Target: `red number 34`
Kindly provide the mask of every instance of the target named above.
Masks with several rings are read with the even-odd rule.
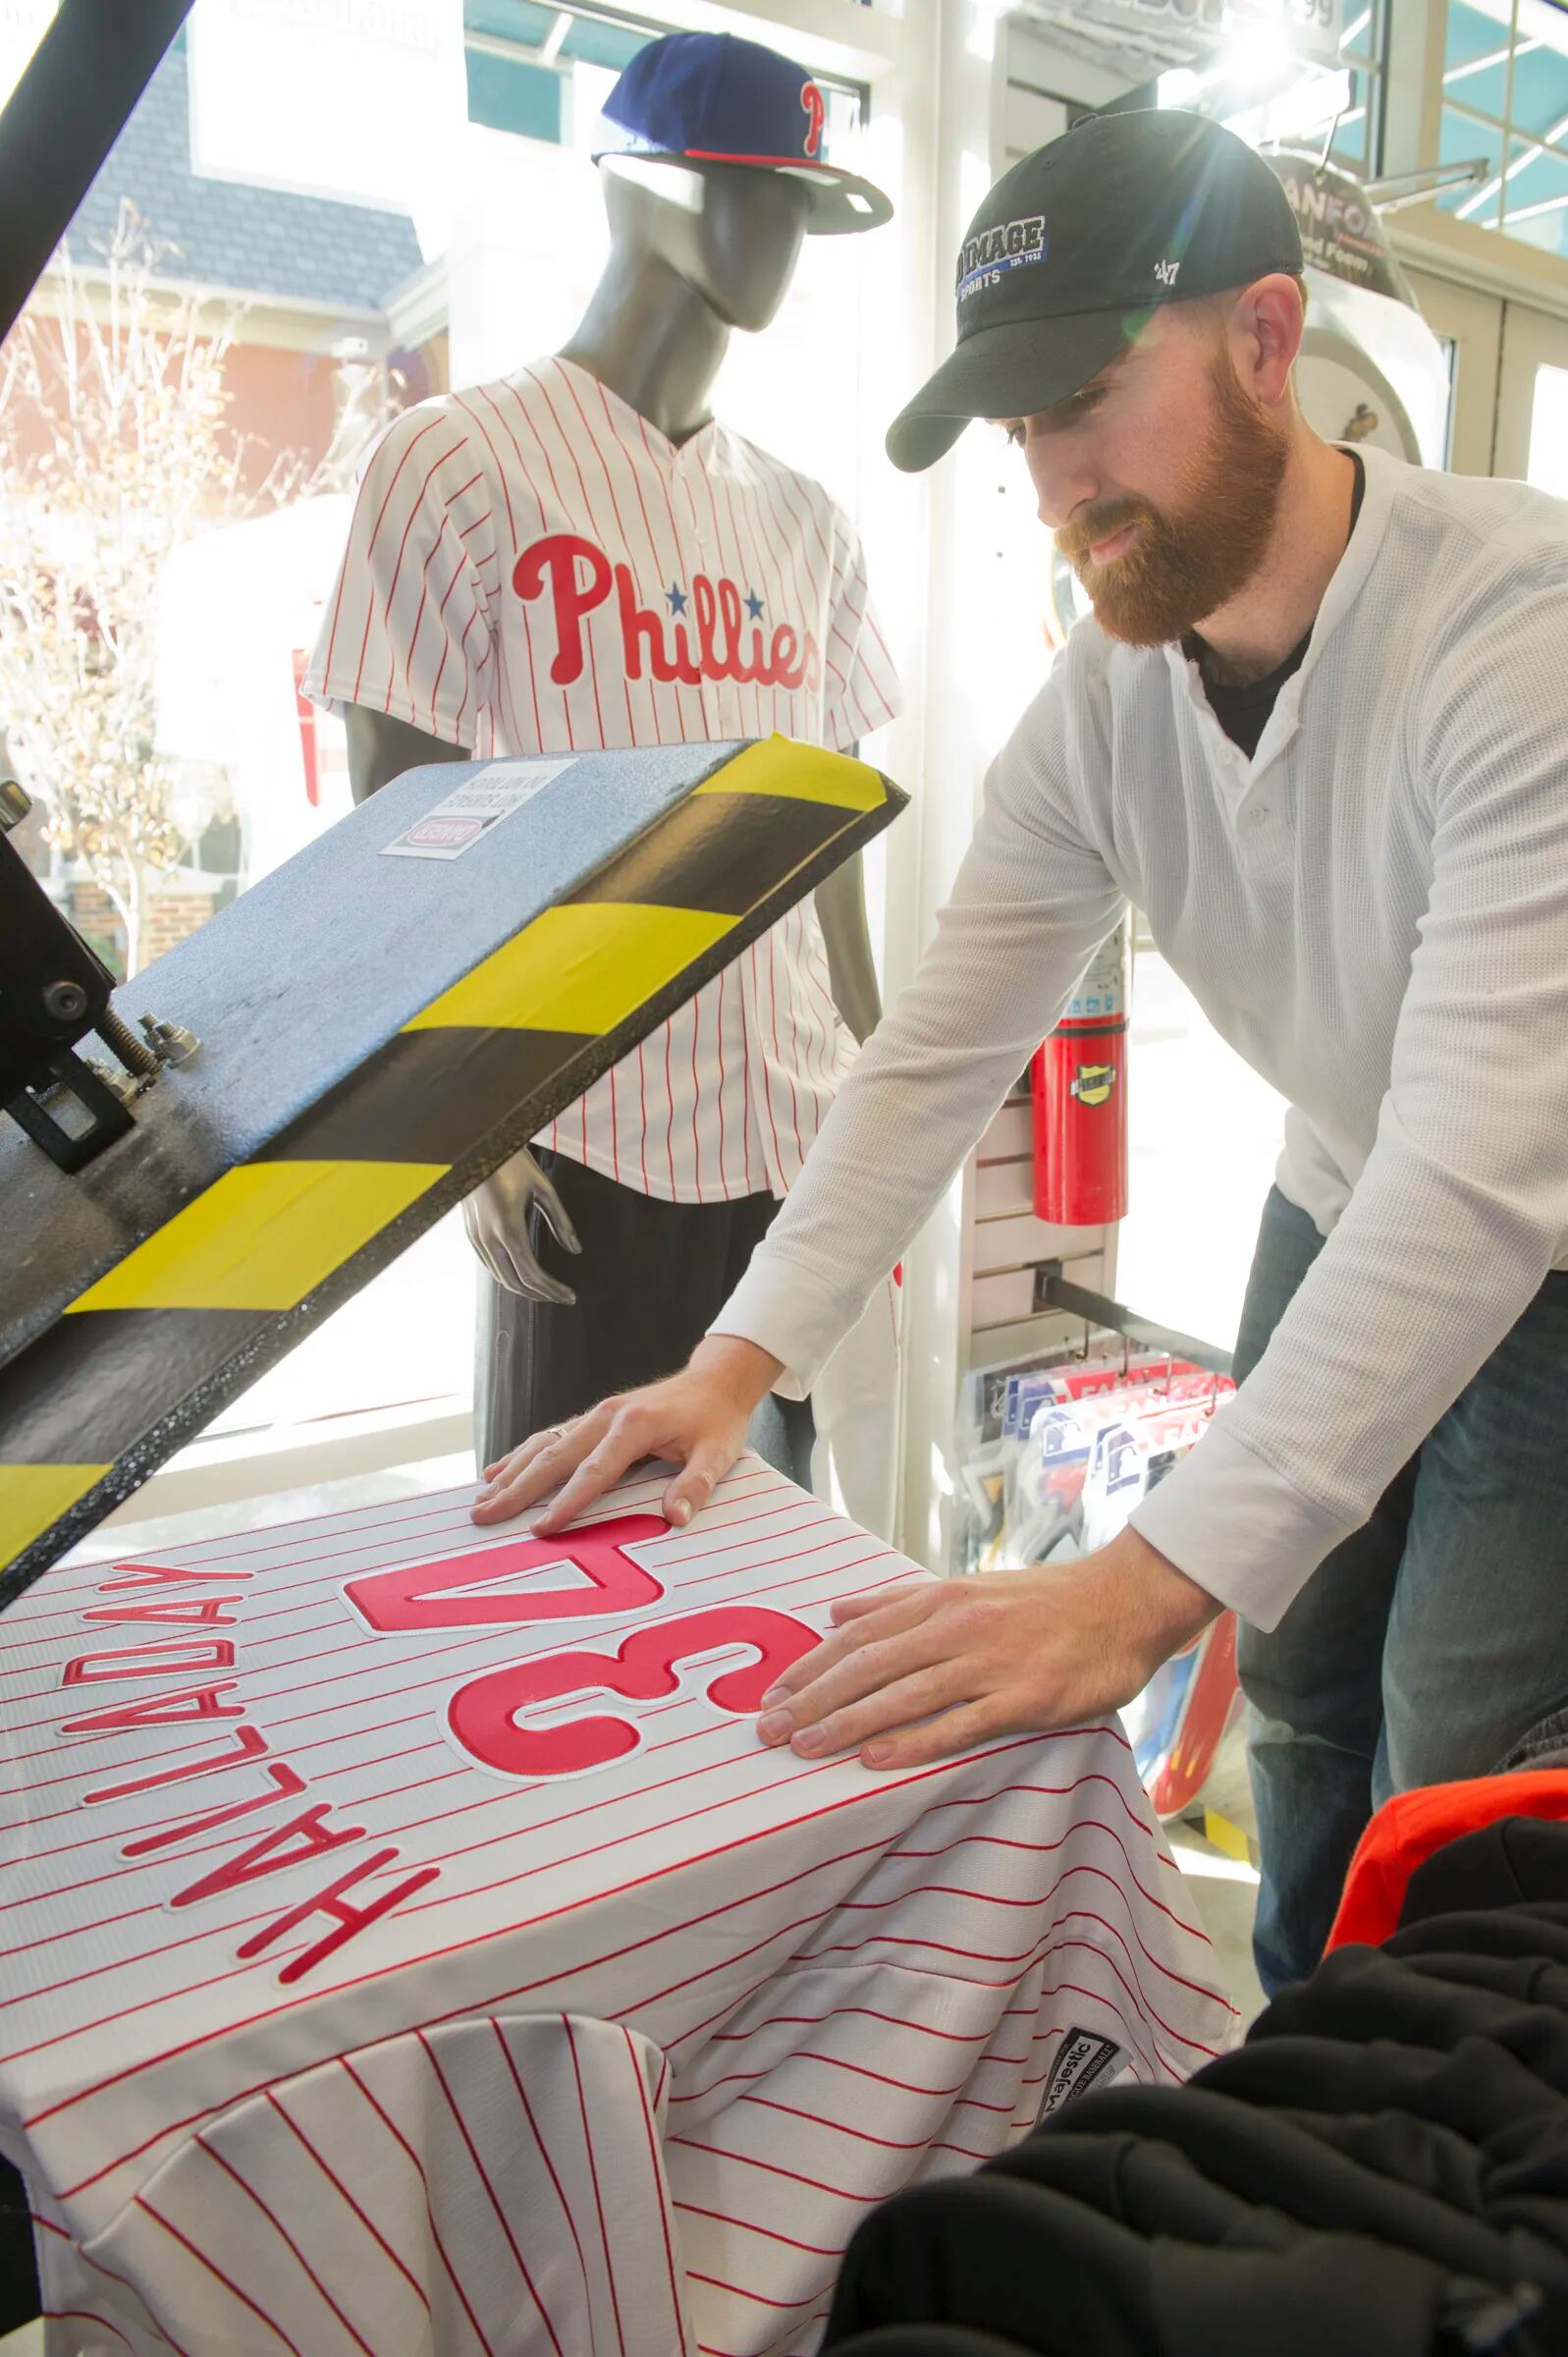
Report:
[[[446,1704],[446,1724],[457,1744],[480,1765],[501,1774],[531,1778],[580,1775],[633,1752],[642,1740],[634,1719],[600,1711],[540,1728],[517,1725],[517,1714],[533,1706],[598,1692],[643,1702],[675,1693],[681,1682],[680,1668],[743,1644],[758,1656],[753,1662],[715,1669],[704,1689],[710,1702],[729,1713],[749,1714],[784,1671],[820,1641],[816,1632],[788,1615],[763,1608],[722,1605],[670,1617],[625,1638],[612,1654],[579,1649],[544,1653],[483,1672],[460,1685]],[[344,1592],[358,1617],[377,1634],[454,1627],[531,1625],[544,1620],[598,1616],[659,1601],[665,1585],[625,1550],[667,1533],[667,1523],[653,1516],[628,1516],[550,1541],[528,1540],[429,1564],[403,1566],[350,1580]],[[497,1583],[566,1565],[583,1574],[587,1587],[494,1591]]]

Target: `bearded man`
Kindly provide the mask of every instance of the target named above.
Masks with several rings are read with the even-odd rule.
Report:
[[[556,1531],[642,1456],[676,1459],[666,1511],[684,1521],[724,1474],[766,1389],[802,1391],[939,1198],[1098,944],[1131,901],[1217,1027],[1292,1105],[1240,1324],[1237,1399],[1112,1543],[1076,1563],[898,1589],[836,1608],[837,1631],[764,1701],[761,1737],[818,1759],[855,1748],[873,1768],[930,1761],[988,1737],[1077,1723],[1123,1704],[1225,1605],[1238,1611],[1262,1850],[1257,1957],[1269,1989],[1313,1967],[1351,1853],[1375,1802],[1411,1785],[1487,1773],[1568,1690],[1568,509],[1519,484],[1448,477],[1319,439],[1291,390],[1305,302],[1297,228],[1271,171],[1222,128],[1164,111],[1095,118],[1007,172],[971,225],[958,265],[958,346],[889,434],[895,465],[926,467],[978,416],[1003,423],[1094,605],[992,771],[976,835],[920,973],[865,1050],[780,1219],[686,1371],[524,1444],[492,1471],[475,1519],[501,1521],[566,1484],[535,1527]]]

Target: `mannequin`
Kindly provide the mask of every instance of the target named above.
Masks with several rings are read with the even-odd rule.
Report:
[[[771,735],[845,748],[896,710],[897,686],[868,607],[859,540],[821,487],[713,420],[709,397],[733,332],[763,333],[779,314],[807,234],[871,229],[889,216],[886,198],[822,156],[823,93],[784,58],[728,35],[681,34],[647,44],[611,94],[600,165],[611,239],[608,263],[575,333],[556,356],[405,413],[376,450],[361,485],[343,571],[307,686],[343,710],[356,800],[421,762]],[[881,1014],[858,862],[792,912],[472,1195],[464,1219],[482,1265],[476,1357],[476,1432],[481,1469],[526,1435],[683,1361],[744,1266],[820,1124],[848,1053]],[[809,1402],[769,1400],[753,1442],[781,1469],[809,1482],[814,1427]],[[882,1303],[877,1328],[885,1356],[895,1320]]]
[[[685,169],[616,155],[601,166],[611,242],[611,256],[582,320],[561,354],[616,392],[673,443],[681,444],[710,419],[709,396],[734,330],[761,333],[778,314],[796,267],[805,232],[806,192],[800,183],[739,166],[697,162]],[[478,1189],[464,1210],[470,1238],[495,1280],[510,1290],[570,1307],[576,1297],[570,1286],[542,1268],[529,1242],[530,1214],[536,1207],[559,1244],[574,1254],[577,1240],[557,1189],[525,1148]],[[838,1010],[857,1043],[863,1043],[882,1015],[858,855],[837,870],[814,895]],[[351,785],[356,803],[413,766],[472,758],[471,749],[444,741],[386,713],[351,704],[345,713]]]

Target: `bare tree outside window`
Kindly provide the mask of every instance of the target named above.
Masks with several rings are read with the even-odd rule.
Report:
[[[171,255],[130,206],[123,206],[112,243],[87,260],[63,247],[0,355],[0,729],[16,769],[43,808],[45,843],[106,895],[124,929],[128,974],[144,961],[149,890],[185,856],[192,830],[176,806],[177,766],[157,750],[155,693],[156,622],[160,577],[174,551],[198,533],[347,483],[357,454],[388,413],[390,386],[378,364],[351,369],[331,449],[314,467],[290,452],[274,454],[257,483],[254,452],[230,424],[226,371],[244,306],[170,277]]]

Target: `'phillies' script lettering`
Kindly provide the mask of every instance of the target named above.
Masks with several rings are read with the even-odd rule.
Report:
[[[691,583],[695,642],[683,620],[667,620],[638,602],[635,578],[626,563],[614,563],[596,544],[576,534],[556,533],[534,542],[517,560],[512,582],[518,596],[531,603],[548,592],[553,602],[557,648],[549,673],[556,685],[569,686],[582,676],[586,658],[585,621],[616,594],[626,678],[639,682],[647,674],[660,683],[699,685],[703,680],[793,689],[821,685],[820,654],[813,636],[781,623],[768,638],[755,621],[746,631],[740,588],[730,579],[695,575]]]

